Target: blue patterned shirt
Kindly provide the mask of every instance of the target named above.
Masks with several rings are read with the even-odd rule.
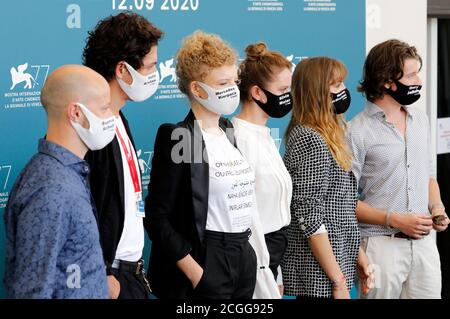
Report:
[[[5,286],[8,298],[108,298],[106,275],[96,219],[93,211],[88,180],[89,168],[87,163],[66,149],[54,143],[41,139],[39,143],[38,152],[29,162],[18,177],[13,188],[5,211],[6,247]]]
[[[433,163],[433,155],[430,148],[430,129],[427,115],[421,110],[413,106],[403,107],[407,115],[405,137],[401,135],[395,125],[387,121],[384,111],[374,103],[367,101],[365,110],[350,120],[347,139],[354,156],[352,170],[357,180],[362,200],[376,208],[387,211],[406,214],[410,213],[428,216],[429,188],[430,178],[436,178],[436,173]],[[389,229],[383,225],[377,225],[360,223],[361,238],[395,234],[399,230]]]

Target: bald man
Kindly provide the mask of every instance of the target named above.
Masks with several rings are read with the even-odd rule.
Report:
[[[13,188],[5,212],[6,248],[5,287],[8,298],[108,298],[106,274],[99,238],[99,234],[88,181],[89,167],[83,159],[88,149],[100,149],[110,142],[114,136],[115,126],[115,118],[109,108],[110,102],[109,86],[102,76],[87,67],[76,65],[66,65],[55,70],[47,79],[41,93],[41,100],[47,115],[48,127],[46,138],[39,140],[38,153],[32,157],[18,177]]]

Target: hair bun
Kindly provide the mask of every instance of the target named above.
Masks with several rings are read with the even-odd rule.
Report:
[[[257,42],[259,43],[252,44],[247,46],[245,50],[247,58],[247,60],[252,61],[258,61],[267,54],[268,50],[266,44],[263,42]]]

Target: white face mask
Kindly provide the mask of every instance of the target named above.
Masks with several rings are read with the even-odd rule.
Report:
[[[240,98],[240,92],[236,84],[225,89],[217,90],[201,82],[197,82],[206,92],[209,98],[205,99],[193,95],[196,100],[203,106],[207,109],[214,113],[221,115],[229,115],[233,113],[237,108],[239,104]]]
[[[103,148],[112,141],[115,135],[116,124],[116,120],[115,116],[103,119],[98,117],[90,111],[87,107],[80,103],[76,103],[81,109],[83,113],[87,119],[89,123],[89,129],[85,128],[80,124],[71,120],[71,123],[78,135],[84,143],[89,149],[94,151],[99,150]]]
[[[132,100],[138,102],[143,101],[147,99],[153,95],[156,91],[158,87],[159,81],[159,75],[158,70],[146,76],[142,75],[126,62],[124,63],[132,78],[132,82],[130,86],[121,79],[117,77],[116,78],[119,84],[122,89],[128,96]]]

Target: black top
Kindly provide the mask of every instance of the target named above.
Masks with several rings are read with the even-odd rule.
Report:
[[[189,295],[192,290],[191,282],[177,266],[175,262],[190,254],[200,265],[204,265],[204,247],[203,242],[207,219],[209,184],[209,166],[202,154],[206,154],[205,145],[200,128],[195,121],[195,117],[191,110],[183,122],[176,124],[164,124],[159,127],[155,142],[150,181],[148,189],[148,195],[145,200],[146,217],[143,224],[152,242],[151,256],[148,273],[153,292],[158,298],[184,298]],[[218,124],[227,134],[230,141],[234,146],[234,135],[231,122],[221,117]]]
[[[111,275],[111,266],[116,254],[117,247],[121,237],[124,225],[125,208],[124,207],[124,177],[122,157],[118,140],[115,136],[114,138],[107,146],[100,150],[96,151],[90,151],[86,154],[85,159],[89,164],[91,169],[90,178],[90,183],[92,195],[94,199],[98,217],[100,237],[104,258],[107,269],[107,274]],[[122,119],[124,126],[134,149],[134,142],[126,119],[121,112],[119,114]]]

